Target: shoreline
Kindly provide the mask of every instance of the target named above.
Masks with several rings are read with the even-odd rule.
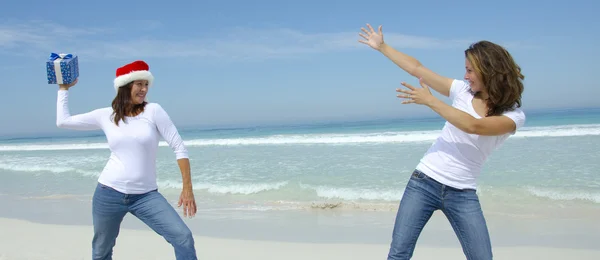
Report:
[[[195,235],[222,239],[268,241],[283,241],[293,243],[346,243],[369,244],[390,244],[396,211],[362,211],[339,209],[272,210],[263,211],[250,209],[241,210],[225,205],[221,208],[207,208],[200,204],[195,218],[183,218]],[[499,208],[489,207],[483,204],[484,212],[494,246],[508,247],[517,246],[550,247],[567,247],[596,250],[600,247],[595,241],[600,241],[600,226],[596,225],[600,214],[600,207],[593,205],[587,207],[565,204],[550,209],[521,207]],[[42,199],[21,199],[8,195],[0,195],[0,208],[7,209],[0,212],[0,218],[20,220],[46,225],[77,226],[92,226],[91,200],[78,200],[61,196]],[[419,239],[419,244],[431,247],[460,247],[458,240],[448,220],[442,212],[436,211],[425,227]],[[122,229],[141,230],[149,230],[146,225],[130,214],[127,214],[122,225]],[[173,197],[166,198],[181,216],[181,208],[177,207]]]
[[[206,236],[194,235],[199,259],[247,259],[251,260],[282,259],[333,259],[385,259],[389,248],[387,243],[366,244],[360,243],[310,243],[288,242],[261,240],[227,239]],[[5,232],[0,233],[0,259],[4,260],[39,259],[91,259],[91,241],[92,227],[84,225],[67,225],[41,224],[22,220],[6,218],[0,218],[0,224]],[[171,246],[161,237],[149,229],[141,230],[123,228],[118,238],[113,255],[115,259],[172,259],[174,255]],[[558,259],[600,259],[600,250],[529,246],[493,246],[495,259],[545,259],[549,260]],[[415,250],[414,259],[465,259],[460,247],[427,246],[419,243]]]

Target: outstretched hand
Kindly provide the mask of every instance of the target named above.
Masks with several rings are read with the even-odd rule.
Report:
[[[75,79],[72,83],[68,84],[59,84],[59,89],[63,90],[67,90],[77,84],[78,80],[79,79]]]
[[[373,48],[374,49],[379,50],[380,48],[383,44],[384,43],[382,30],[382,26],[380,25],[377,32],[372,28],[370,24],[367,24],[369,31],[364,28],[360,29],[366,34],[360,33],[358,34],[365,40],[360,40],[358,41],[369,46]]]
[[[437,99],[432,95],[432,94],[428,86],[424,82],[420,77],[419,81],[422,88],[416,88],[405,82],[400,83],[404,86],[410,90],[400,89],[395,90],[398,92],[404,93],[407,95],[396,95],[400,98],[404,98],[409,99],[402,102],[402,104],[408,104],[413,103],[425,105],[429,105]]]
[[[186,189],[185,187],[182,191],[178,204],[178,207],[181,207],[183,204],[183,213],[185,217],[191,217],[195,216],[197,208],[196,209],[196,204],[193,192],[191,189]]]

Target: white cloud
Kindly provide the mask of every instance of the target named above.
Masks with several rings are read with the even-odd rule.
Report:
[[[200,37],[194,36],[184,39],[166,39],[158,36],[157,30],[166,30],[162,24],[150,21],[138,21],[133,28],[73,28],[62,25],[42,22],[32,22],[25,24],[0,25],[0,47],[13,53],[16,48],[20,54],[62,51],[67,51],[91,58],[100,59],[152,57],[170,57],[234,59],[234,60],[247,59],[255,60],[299,57],[306,54],[326,53],[366,49],[370,48],[358,42],[360,27],[354,32],[308,33],[286,28],[270,29],[235,28],[212,35],[207,35]],[[384,31],[385,40],[397,48],[439,49],[444,48],[465,48],[473,41],[466,39],[439,39],[430,37],[398,34]]]
[[[29,23],[19,24],[0,24],[0,47],[13,47],[21,44],[39,46],[53,42],[73,40],[80,36],[96,34],[106,32],[106,29],[94,28],[89,28],[85,29],[81,28],[70,28],[62,25],[34,21]]]

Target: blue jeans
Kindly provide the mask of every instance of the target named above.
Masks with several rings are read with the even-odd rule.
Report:
[[[121,223],[125,215],[129,212],[145,223],[174,247],[176,259],[197,259],[194,244],[194,240],[190,230],[175,210],[157,190],[142,194],[124,194],[104,185],[99,183],[96,188],[93,197],[92,207],[93,215],[94,234],[92,244],[92,255],[94,260],[108,260],[112,259],[113,248],[116,243],[116,239],[119,233]]]
[[[411,259],[417,240],[423,228],[435,211],[440,210],[445,214],[459,240],[466,258],[470,260],[483,260],[492,259],[492,252],[490,239],[485,219],[475,190],[469,189],[461,190],[446,186],[438,182],[416,169],[411,176],[401,200],[397,214],[393,231],[392,241],[387,260]]]

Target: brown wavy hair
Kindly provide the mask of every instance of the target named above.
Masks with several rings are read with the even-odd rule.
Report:
[[[144,111],[145,105],[148,103],[145,101],[141,104],[133,104],[131,96],[131,90],[133,83],[132,81],[126,85],[119,88],[116,96],[112,102],[113,114],[114,123],[118,126],[121,120],[125,123],[125,116],[134,116]]]
[[[521,98],[524,88],[522,81],[525,77],[521,72],[521,68],[514,60],[510,53],[504,47],[488,41],[480,41],[471,45],[465,52],[466,57],[472,65],[482,82],[489,95],[487,102],[488,111],[485,116],[499,115],[506,111],[510,111],[515,107],[521,107]]]

